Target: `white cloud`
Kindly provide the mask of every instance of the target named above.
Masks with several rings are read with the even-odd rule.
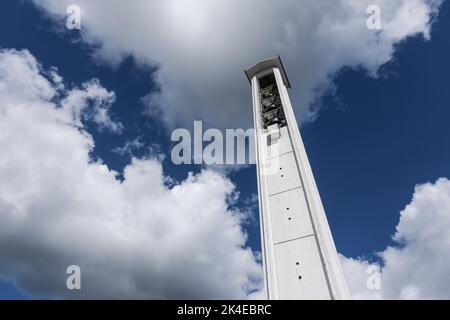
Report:
[[[82,84],[82,88],[75,88],[70,91],[65,99],[61,103],[62,107],[68,110],[72,115],[72,121],[78,126],[82,126],[81,121],[83,119],[92,121],[97,124],[99,129],[107,129],[119,133],[122,129],[122,125],[119,123],[112,120],[109,115],[110,107],[115,101],[115,94],[104,89],[100,84],[98,79],[94,79]],[[91,109],[85,107],[92,105]]]
[[[270,0],[224,0],[220,1],[198,0],[174,0],[160,1],[136,0],[127,2],[119,0],[78,0],[82,13],[82,28],[87,42],[99,45],[98,56],[111,63],[118,63],[125,54],[132,54],[140,61],[160,66],[155,79],[162,89],[161,93],[152,93],[146,101],[160,112],[165,120],[172,125],[179,124],[190,127],[193,120],[203,120],[211,125],[233,128],[249,126],[251,117],[250,89],[242,70],[265,58],[280,54],[284,60],[289,75],[294,86],[292,94],[297,112],[303,120],[313,119],[317,113],[314,101],[325,90],[330,88],[332,75],[345,66],[366,68],[370,74],[375,75],[379,67],[392,59],[395,45],[408,37],[420,34],[429,39],[432,20],[443,0],[288,0],[284,1]],[[72,4],[72,0],[40,0],[35,2],[53,16],[58,16],[63,23],[67,6]],[[379,33],[366,27],[367,7],[373,3],[381,7],[382,29]]]
[[[124,145],[121,147],[117,147],[112,151],[120,155],[125,156],[123,155],[133,156],[133,154],[134,150],[138,150],[144,147],[145,147],[145,143],[140,139],[143,137],[136,137],[135,139],[126,141]]]
[[[367,298],[402,299],[450,299],[450,293],[450,206],[450,180],[442,178],[435,183],[428,183],[417,186],[411,202],[401,213],[400,220],[393,238],[397,245],[388,247],[379,254],[383,261],[383,266],[381,270],[381,290],[372,291],[367,289],[366,282],[368,276],[366,272],[369,263],[363,259],[342,259],[344,268],[353,297],[358,299]]]
[[[110,105],[113,95],[101,86],[98,81],[92,81],[72,90],[63,89],[63,81],[53,69],[53,74],[41,70],[34,57],[27,51],[1,50],[0,55],[0,149],[3,155],[0,160],[0,274],[3,278],[14,281],[18,287],[33,294],[67,298],[246,298],[247,292],[260,288],[261,268],[252,251],[246,247],[246,235],[241,228],[243,213],[230,209],[230,195],[234,194],[234,186],[229,180],[209,169],[169,188],[170,179],[163,175],[161,163],[155,159],[135,159],[125,168],[123,182],[116,178],[117,174],[99,161],[95,161],[88,156],[94,146],[93,139],[83,125],[83,116]],[[82,291],[76,292],[66,290],[66,267],[73,264],[81,266],[82,275]],[[56,105],[53,101],[61,101],[61,106]]]

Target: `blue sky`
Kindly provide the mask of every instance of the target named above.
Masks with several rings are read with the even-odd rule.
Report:
[[[416,185],[435,181],[441,177],[450,177],[450,127],[448,123],[450,116],[450,94],[448,76],[450,69],[450,43],[448,35],[450,28],[450,3],[446,1],[432,27],[431,40],[425,42],[422,36],[414,36],[396,44],[393,59],[381,66],[378,77],[371,77],[364,68],[343,67],[334,77],[335,91],[324,96],[317,119],[302,126],[301,131],[338,251],[347,257],[365,256],[369,260],[376,259],[374,254],[393,244],[392,237],[399,222],[400,212],[410,202]],[[55,21],[50,19],[28,2],[7,0],[0,3],[0,48],[28,49],[46,69],[55,66],[66,83],[78,84],[94,77],[108,90],[116,92],[116,100],[110,109],[112,118],[121,122],[124,129],[120,135],[96,130],[89,122],[87,126],[95,141],[94,157],[100,157],[110,168],[121,172],[131,159],[128,155],[120,155],[112,150],[139,136],[146,145],[135,152],[137,157],[144,156],[151,144],[159,144],[164,154],[170,155],[169,131],[159,118],[146,115],[142,97],[158,88],[152,77],[158,68],[149,64],[143,65],[131,55],[115,67],[92,58],[93,48],[80,40],[79,31],[61,32],[55,31]],[[240,205],[257,192],[255,166],[231,173],[229,177],[240,193]],[[163,162],[164,173],[179,181],[184,180],[190,171],[200,172],[201,166],[174,166],[168,156]],[[249,237],[248,244],[256,251],[260,250],[257,210],[253,210],[254,221],[244,224]],[[0,282],[0,299],[18,299],[32,296],[22,293],[10,282]],[[291,92],[303,85],[293,82]],[[289,75],[289,66],[297,63],[291,60],[286,62]],[[247,66],[243,65],[236,68],[238,72]],[[250,86],[247,93],[250,100]]]

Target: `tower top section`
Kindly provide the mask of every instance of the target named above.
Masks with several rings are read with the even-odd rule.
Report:
[[[251,82],[253,77],[266,70],[273,68],[277,68],[280,70],[281,76],[286,87],[287,88],[291,88],[291,86],[285,70],[282,62],[280,56],[278,56],[273,58],[261,61],[254,66],[247,70],[245,70],[245,72],[249,81]]]

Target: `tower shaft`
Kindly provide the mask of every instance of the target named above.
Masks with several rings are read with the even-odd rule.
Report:
[[[286,73],[279,57],[261,62],[245,72],[252,85],[253,110],[255,131],[260,220],[263,260],[268,299],[349,299],[349,294],[335,246],[322,203],[305,150],[287,90],[290,86]]]

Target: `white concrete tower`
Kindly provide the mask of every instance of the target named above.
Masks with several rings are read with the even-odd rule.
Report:
[[[302,140],[287,90],[290,84],[280,58],[276,57],[259,63],[245,72],[252,86],[253,108],[256,143],[256,150],[258,185],[263,261],[268,299],[349,299],[349,293],[329,226]]]

